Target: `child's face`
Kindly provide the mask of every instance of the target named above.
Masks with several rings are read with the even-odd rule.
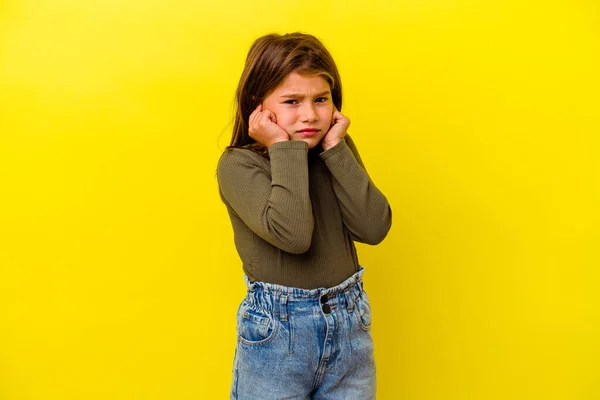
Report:
[[[292,72],[286,76],[281,84],[268,96],[263,101],[263,108],[272,111],[276,117],[276,123],[288,133],[291,140],[302,140],[308,143],[310,148],[315,147],[323,138],[331,126],[334,107],[329,84],[322,76],[305,76]],[[312,131],[303,131],[307,129],[312,129]]]

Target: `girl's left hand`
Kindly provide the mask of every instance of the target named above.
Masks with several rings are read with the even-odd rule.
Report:
[[[334,105],[334,112],[332,116],[332,125],[327,133],[323,139],[321,143],[324,151],[325,151],[339,143],[344,137],[350,124],[350,120],[340,112],[339,112]]]

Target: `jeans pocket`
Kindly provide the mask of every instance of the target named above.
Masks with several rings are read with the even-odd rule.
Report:
[[[275,320],[272,313],[264,309],[259,308],[245,301],[241,305],[239,312],[237,331],[239,341],[246,345],[264,345],[272,341],[276,334],[278,329],[278,321]]]
[[[364,290],[363,290],[361,294],[357,299],[355,309],[355,313],[357,317],[360,328],[364,331],[370,331],[372,323],[372,315],[371,308],[368,296]]]

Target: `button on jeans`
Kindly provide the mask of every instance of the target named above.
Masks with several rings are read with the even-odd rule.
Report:
[[[248,291],[246,296],[239,306],[237,316],[237,346],[235,350],[231,388],[231,399],[248,400],[310,399],[329,400],[365,400],[376,399],[376,372],[371,331],[371,309],[368,297],[363,287],[364,268],[360,266],[359,271],[337,286],[329,288],[303,289],[257,281],[252,282],[244,275]]]

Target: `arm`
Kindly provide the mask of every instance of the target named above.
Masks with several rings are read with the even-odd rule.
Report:
[[[299,254],[306,252],[310,246],[314,224],[309,193],[308,162],[307,158],[308,144],[302,141],[286,141],[273,144],[269,149],[272,179],[255,157],[261,157],[245,151],[229,151],[222,155],[217,168],[217,176],[222,200],[228,204],[249,228],[260,237],[282,250],[290,253]]]
[[[333,176],[333,187],[341,209],[344,224],[354,240],[359,242],[373,245],[379,243],[385,238],[391,227],[392,212],[388,201],[371,180],[366,170],[355,145],[348,134],[337,144],[320,154]]]

